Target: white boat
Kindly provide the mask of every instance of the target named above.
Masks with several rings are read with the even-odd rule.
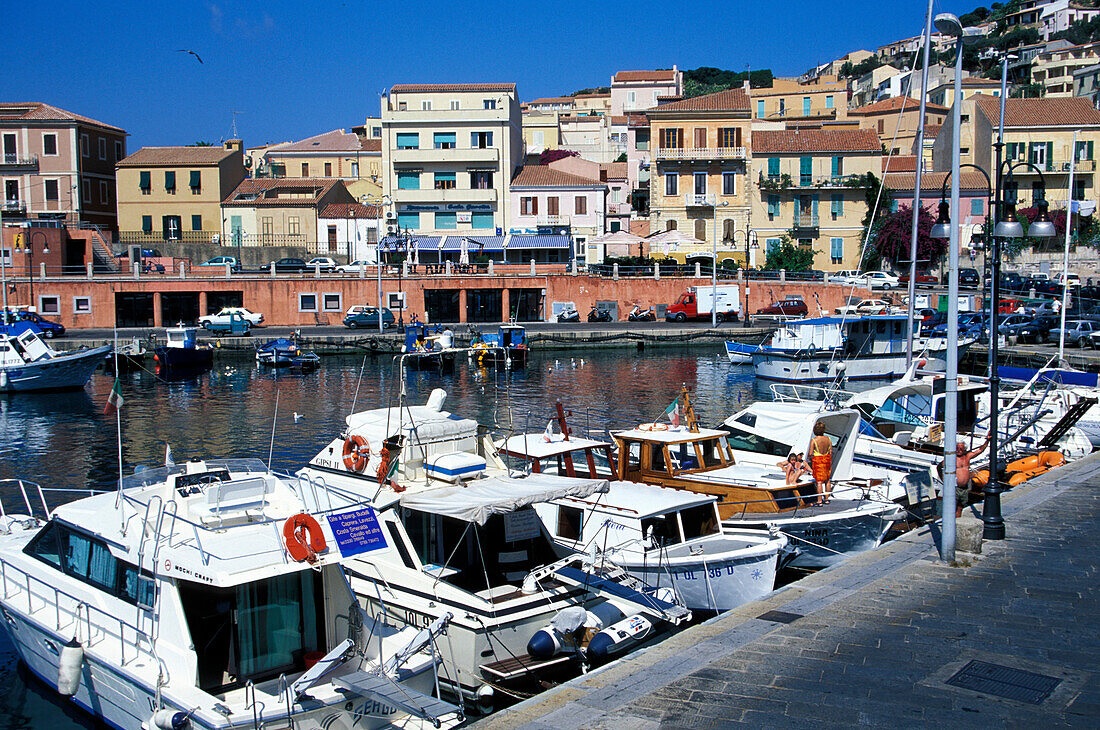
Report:
[[[360,611],[339,564],[352,543],[332,528],[360,514],[333,497],[330,509],[318,510],[312,499],[318,493],[294,479],[273,474],[258,460],[191,461],[183,465],[142,471],[121,480],[119,491],[80,498],[43,514],[52,492],[9,480],[7,494],[21,489],[27,512],[18,516],[5,511],[0,532],[3,625],[22,660],[35,675],[86,710],[114,727],[182,730],[188,728],[292,727],[301,729],[452,726],[463,720],[459,708],[434,697],[437,657],[429,650],[445,627],[445,620],[426,631],[377,623]],[[40,498],[44,511],[31,516],[33,497]]]
[[[722,528],[716,497],[615,479],[606,492],[586,497],[568,497],[535,506],[547,530],[559,544],[583,552],[598,551],[650,586],[670,586],[691,610],[725,611],[761,597],[774,589],[776,573],[788,539],[758,531],[732,531]],[[533,472],[598,476],[612,471],[611,443],[558,433],[546,441],[541,434],[516,435],[496,442],[502,456],[523,459]]]
[[[21,325],[0,325],[0,392],[20,392],[81,389],[86,385],[95,369],[112,351],[111,345],[65,352],[54,351],[38,334],[35,328],[22,323]]]
[[[824,317],[787,322],[773,334],[768,344],[752,354],[755,376],[762,379],[792,383],[832,382],[840,379],[855,380],[895,378],[906,372],[906,316],[890,315],[873,315],[852,317]],[[945,366],[946,341],[942,338],[917,338],[914,342],[914,350],[924,362],[924,368],[931,371],[943,370]],[[960,358],[973,340],[960,341]]]
[[[585,498],[608,489],[607,479],[585,479],[509,472],[496,455],[490,438],[472,421],[442,410],[445,393],[436,389],[424,406],[406,405],[354,413],[346,418],[347,431],[332,441],[299,473],[313,483],[366,500],[376,511],[381,531],[377,548],[344,562],[353,590],[371,615],[385,621],[389,615],[424,626],[448,611],[454,615],[439,649],[448,670],[440,681],[455,693],[489,707],[498,688],[510,684],[536,684],[650,641],[691,617],[688,610],[641,586],[617,566],[588,564],[582,555],[554,543],[543,527],[533,505],[559,498]],[[586,622],[603,647],[596,657],[579,634]],[[629,626],[630,631],[613,635],[612,630]],[[580,624],[569,623],[580,608]],[[623,637],[608,646],[609,637]]]

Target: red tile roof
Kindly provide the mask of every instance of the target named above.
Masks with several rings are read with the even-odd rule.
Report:
[[[361,141],[361,150],[365,152],[381,152],[382,139],[363,138]]]
[[[626,162],[614,162],[600,165],[601,169],[601,173],[605,173],[608,180],[624,180],[628,178],[628,168]]]
[[[602,183],[598,180],[562,171],[543,165],[525,165],[513,179],[511,185],[515,187],[602,187]]]
[[[892,190],[913,192],[915,184],[915,171],[913,172],[888,172],[883,175],[884,185]],[[960,189],[970,191],[985,191],[989,188],[983,175],[973,170],[964,169],[960,173]],[[921,178],[922,194],[930,191],[938,194],[942,188],[948,172],[939,172],[923,171]]]
[[[567,97],[550,97],[535,99],[526,103],[528,104],[544,104],[567,103],[571,104],[575,102],[575,98],[566,96]]]
[[[645,114],[637,113],[627,114],[628,122],[628,126],[633,127],[649,127],[649,121]]]
[[[358,203],[330,203],[318,214],[318,218],[337,219],[366,218],[373,219],[380,217],[381,207],[376,205],[365,205]]]
[[[1000,81],[996,79],[990,79],[979,77],[966,77],[961,80],[961,86],[986,86],[999,89],[1000,85]]]
[[[448,92],[515,92],[517,88],[516,83],[459,83],[455,84],[401,84],[393,85],[390,90],[391,93],[415,93]]]
[[[634,70],[632,71],[621,71],[615,74],[613,81],[622,83],[652,81],[673,81],[675,72],[672,70]]]
[[[323,197],[335,187],[345,188],[340,180],[321,178],[247,178],[222,202],[222,206],[241,207],[312,207],[317,205]],[[310,197],[283,198],[265,197],[267,194],[283,192],[305,193]],[[345,195],[349,195],[344,188]]]
[[[915,172],[918,157],[914,155],[895,155],[891,157],[883,157],[882,162],[882,172]]]
[[[749,98],[743,89],[739,87],[711,94],[686,99],[661,105],[648,112],[686,111],[733,111],[748,112],[750,107]]]
[[[347,132],[342,129],[337,129],[307,138],[300,141],[281,145],[277,148],[269,151],[274,154],[289,152],[303,152],[336,153],[360,150],[360,141],[357,135]]]
[[[1100,114],[1086,97],[1070,97],[1066,98],[1005,98],[1005,127],[1046,126],[1076,126],[1100,124]],[[998,126],[1000,119],[1000,98],[976,93],[971,98],[993,126]]]
[[[937,137],[943,126],[944,125],[926,125],[924,129],[926,140],[930,139],[934,139]]]
[[[25,103],[0,103],[0,122],[12,119],[37,121],[44,120],[69,121],[98,126],[110,130],[124,133],[123,129],[40,102],[29,102]]]
[[[882,149],[877,133],[870,129],[825,130],[803,129],[805,130],[754,131],[751,136],[752,154],[816,152],[877,152]]]
[[[242,154],[234,150],[228,150],[221,146],[187,146],[183,147],[145,147],[133,153],[117,163],[119,167],[153,166],[216,165],[228,157]]]
[[[904,111],[919,111],[919,99],[904,96],[900,96],[887,99],[854,109],[849,110],[849,115],[861,116],[871,114],[879,114],[897,112],[904,107]],[[940,113],[945,114],[949,111],[946,107],[926,102],[926,112]]]

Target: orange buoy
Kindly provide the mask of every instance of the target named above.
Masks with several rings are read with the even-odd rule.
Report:
[[[311,564],[316,562],[319,554],[327,549],[327,544],[320,526],[316,519],[305,513],[299,513],[287,519],[283,528],[284,541],[288,553],[293,560],[297,562],[307,561]]]
[[[345,439],[342,451],[342,458],[345,468],[356,473],[362,473],[365,469],[367,465],[369,456],[371,452],[365,438],[359,435],[352,435]]]

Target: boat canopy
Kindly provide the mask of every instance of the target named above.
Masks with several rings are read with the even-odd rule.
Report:
[[[502,451],[532,459],[542,459],[571,452],[592,449],[608,448],[613,445],[605,441],[596,440],[573,436],[567,440],[559,433],[555,433],[548,442],[542,433],[532,433],[512,436],[496,442],[497,448]]]
[[[385,439],[397,433],[405,435],[409,446],[417,444],[476,437],[478,429],[477,421],[458,416],[430,405],[386,409],[380,409],[355,413],[346,417],[349,434],[362,436],[371,444],[379,444]]]
[[[533,474],[526,477],[492,477],[469,482],[464,486],[451,486],[404,494],[400,499],[401,506],[420,511],[451,517],[483,526],[492,515],[509,513],[533,504],[568,497],[584,498],[598,492],[608,492],[609,481],[600,479],[578,479],[547,475]]]

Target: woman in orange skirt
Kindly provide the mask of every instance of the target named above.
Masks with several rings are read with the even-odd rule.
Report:
[[[831,496],[832,442],[825,433],[825,424],[819,420],[814,427],[814,436],[810,444],[810,454],[812,470],[812,475],[815,481],[817,495],[817,503],[827,504]]]

